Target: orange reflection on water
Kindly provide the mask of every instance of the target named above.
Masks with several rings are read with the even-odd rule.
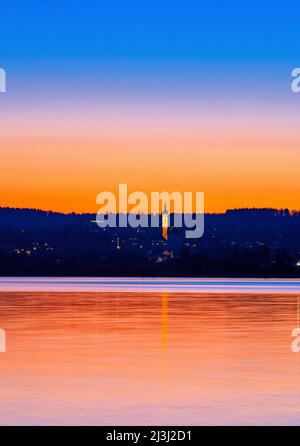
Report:
[[[300,424],[300,355],[291,351],[291,331],[297,324],[297,295],[265,295],[141,293],[0,293],[0,325],[7,333],[7,352],[0,355],[0,424],[101,424],[105,425],[144,424]]]

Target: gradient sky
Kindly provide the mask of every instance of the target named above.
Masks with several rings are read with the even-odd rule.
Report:
[[[116,191],[119,183],[128,183],[129,190],[156,191],[205,191],[207,211],[221,211],[233,207],[258,206],[299,208],[300,138],[300,96],[291,92],[291,70],[300,65],[299,41],[300,37],[299,18],[300,6],[299,2],[265,1],[254,0],[246,5],[239,1],[165,1],[157,2],[135,1],[76,1],[70,2],[29,0],[25,2],[18,0],[1,5],[0,24],[0,66],[7,70],[7,93],[0,96],[0,206],[33,207],[63,211],[97,211],[96,195],[103,190]]]

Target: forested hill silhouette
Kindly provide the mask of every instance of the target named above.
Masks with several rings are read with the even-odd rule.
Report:
[[[205,235],[199,239],[185,239],[184,228],[170,228],[168,241],[162,238],[161,228],[112,228],[100,229],[95,223],[95,214],[66,214],[35,209],[4,208],[0,209],[0,275],[23,275],[72,275],[79,276],[90,275],[131,276],[215,276],[300,277],[300,212],[286,209],[231,209],[221,214],[205,214]]]
[[[0,226],[4,224],[11,224],[17,226],[27,226],[39,224],[48,225],[60,225],[66,223],[90,221],[91,219],[95,217],[95,214],[81,214],[71,213],[67,214],[51,211],[46,211],[38,209],[20,208],[0,207]]]
[[[81,214],[73,212],[69,213],[63,213],[52,211],[47,211],[39,209],[25,208],[0,207],[0,224],[9,223],[19,225],[24,225],[41,223],[47,225],[57,224],[77,222],[77,223],[94,220],[96,215],[92,213],[81,213]],[[262,208],[239,208],[237,209],[229,209],[224,213],[210,213],[205,215],[210,216],[223,216],[239,218],[261,218],[287,216],[291,216],[300,217],[300,211],[291,211],[288,209]]]

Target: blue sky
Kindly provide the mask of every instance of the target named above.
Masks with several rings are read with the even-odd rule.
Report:
[[[71,1],[73,2],[30,0],[1,3],[0,30],[0,56],[3,63],[14,61],[36,61],[85,60],[91,63],[108,63],[121,61],[125,64],[151,62],[155,64],[178,63],[192,63],[196,64],[210,62],[236,63],[285,62],[294,65],[299,57],[299,23],[300,3],[269,0],[263,2],[256,0],[250,2],[232,1],[127,1]]]
[[[23,88],[24,80],[38,90],[50,77],[52,85],[67,89],[76,87],[81,83],[85,85],[105,81],[113,88],[148,89],[168,90],[168,86],[191,89],[214,87],[225,81],[229,91],[232,83],[238,91],[246,85],[253,85],[257,91],[276,88],[278,93],[285,91],[292,68],[300,64],[299,40],[300,34],[299,20],[300,4],[296,2],[286,3],[274,0],[245,2],[235,1],[119,1],[74,1],[70,2],[33,0],[24,1],[16,0],[1,5],[0,26],[0,65],[8,70],[10,81],[14,86],[13,91]]]

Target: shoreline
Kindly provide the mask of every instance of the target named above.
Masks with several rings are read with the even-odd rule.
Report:
[[[163,292],[178,293],[289,293],[300,293],[300,279],[228,279],[220,278],[216,279],[198,278],[146,278],[78,277],[0,277],[0,292],[110,292],[114,293],[130,292],[137,293],[144,292],[159,293]]]

